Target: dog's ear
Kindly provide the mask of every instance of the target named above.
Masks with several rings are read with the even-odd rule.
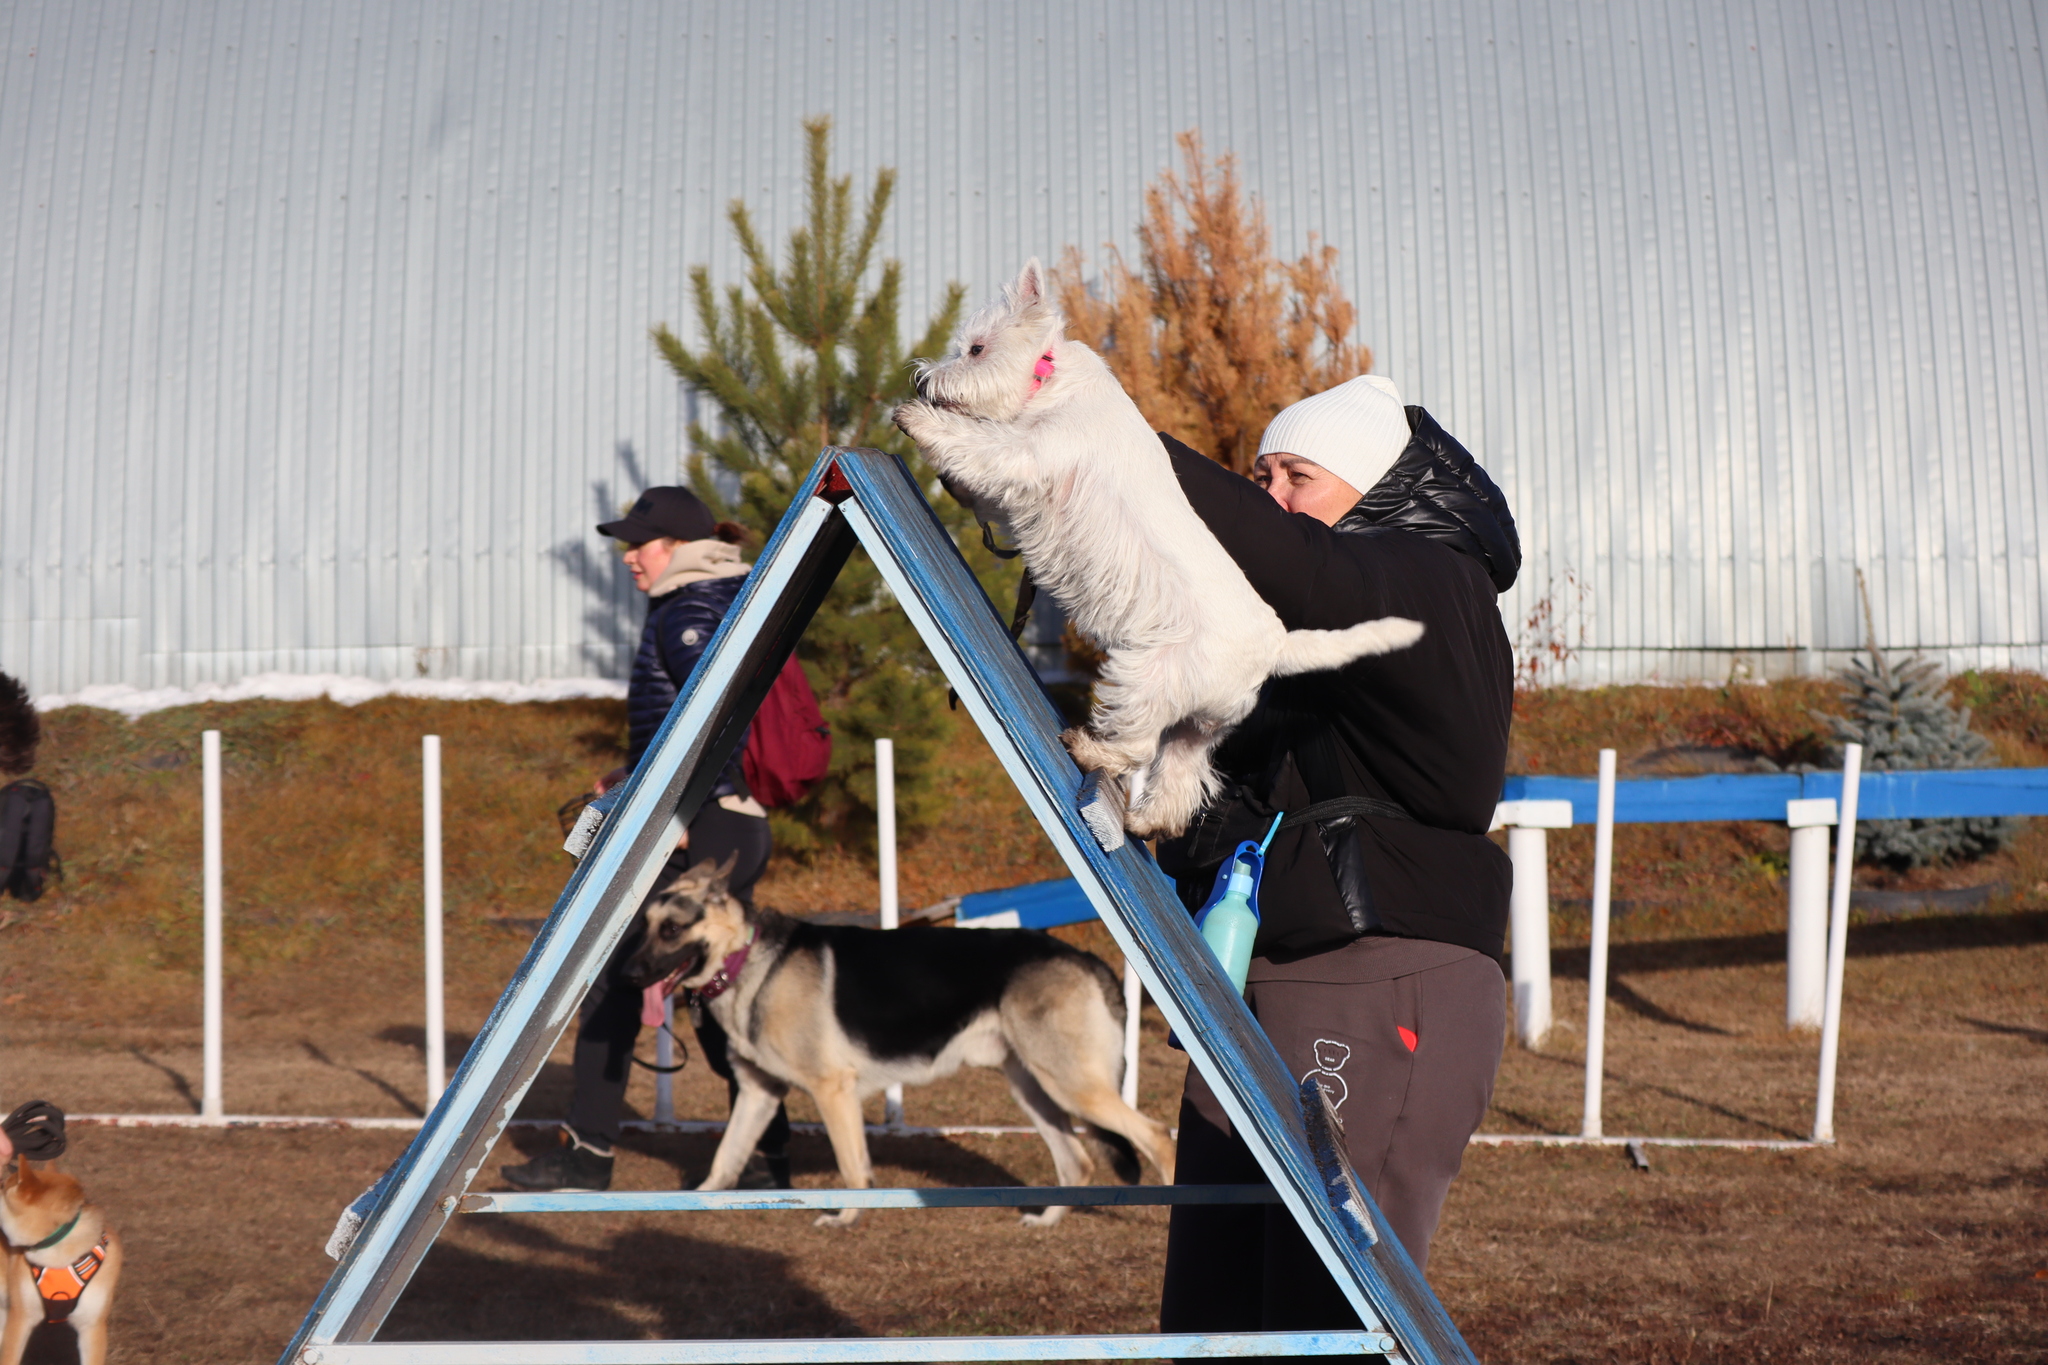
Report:
[[[732,872],[737,865],[738,851],[734,849],[724,860],[712,867],[712,887],[720,890],[724,889]]]
[[[1044,270],[1040,261],[1034,256],[1027,261],[1012,286],[1016,304],[1020,308],[1034,307],[1045,300]]]

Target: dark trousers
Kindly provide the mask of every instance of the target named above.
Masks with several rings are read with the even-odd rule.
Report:
[[[1418,1267],[1426,1271],[1429,1243],[1468,1141],[1488,1107],[1506,1030],[1504,980],[1495,961],[1472,950],[1415,940],[1368,938],[1289,965],[1254,958],[1246,1000],[1293,1075],[1318,1078],[1343,1121],[1345,1147],[1356,1172]],[[1284,1206],[1175,1207],[1171,1215],[1160,1327],[1167,1332],[1343,1329],[1359,1327],[1358,1317]],[[1176,1184],[1262,1183],[1266,1177],[1201,1076],[1190,1067],[1180,1114]]]
[[[582,1134],[610,1142],[618,1141],[632,1054],[641,1030],[642,993],[621,978],[623,967],[641,942],[642,930],[638,923],[621,941],[582,1004],[572,1064],[573,1086],[568,1122]],[[689,844],[673,853],[655,884],[656,893],[697,862],[719,862],[735,852],[738,856],[728,889],[751,909],[753,887],[764,870],[771,847],[767,820],[730,811],[712,802],[689,825]],[[727,1080],[729,1097],[737,1092],[723,1031],[707,1017],[697,1030],[701,1054],[714,1072]],[[778,1153],[786,1147],[789,1131],[786,1109],[780,1109],[760,1143],[761,1151]]]

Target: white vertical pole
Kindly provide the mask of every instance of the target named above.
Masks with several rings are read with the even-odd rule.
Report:
[[[1819,1078],[1813,1141],[1831,1143],[1835,1140],[1833,1121],[1852,869],[1855,855],[1855,832],[1863,748],[1860,744],[1848,744],[1846,749],[1829,932]]]
[[[1788,1029],[1817,1029],[1821,1025],[1824,1005],[1828,928],[1829,884],[1829,826],[1835,822],[1836,802],[1827,800],[1788,801],[1788,822],[1791,826],[1788,889],[1786,1022]]]
[[[878,860],[880,908],[879,925],[884,931],[898,928],[900,911],[898,897],[896,809],[892,741],[885,738],[876,740],[876,793],[878,828]],[[884,1122],[890,1126],[900,1126],[904,1123],[902,1085],[889,1086],[885,1091]]]
[[[220,734],[216,729],[202,733],[203,879],[203,1048],[202,1119],[211,1122],[223,1122],[223,1057],[222,978],[223,939],[221,759]]]
[[[1120,1094],[1125,1104],[1135,1108],[1137,1103],[1140,1031],[1140,1020],[1143,996],[1141,984],[1133,962],[1127,955],[1124,963],[1123,978],[1124,1001],[1126,1012],[1124,1035],[1124,1069]]]
[[[434,734],[422,737],[423,785],[424,947],[425,995],[425,1051],[427,1106],[430,1110],[438,1101],[445,1087],[445,1031],[444,1010],[442,832],[440,738]]]
[[[658,1031],[655,1043],[656,1065],[664,1069],[655,1073],[655,1101],[653,1119],[656,1123],[673,1123],[675,1119],[673,1096],[673,1076],[665,1069],[673,1065],[673,1048],[674,1000],[672,995],[664,998],[664,1027]]]
[[[1541,1047],[1552,1025],[1552,984],[1547,867],[1547,831],[1543,828],[1508,827],[1507,844],[1512,867],[1511,914],[1511,954],[1513,994],[1518,1042],[1529,1050]]]
[[[1604,1030],[1607,987],[1616,761],[1615,749],[1600,750],[1589,978],[1584,1111],[1582,1137],[1602,1137],[1602,1093],[1604,1062]]]

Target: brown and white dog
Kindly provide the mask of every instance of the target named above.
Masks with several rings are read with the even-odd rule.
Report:
[[[866,1189],[873,1183],[861,1101],[893,1084],[927,1084],[968,1065],[1002,1069],[1021,1108],[1049,1147],[1062,1184],[1088,1184],[1095,1163],[1073,1130],[1076,1118],[1108,1147],[1120,1177],[1136,1180],[1140,1154],[1171,1184],[1175,1149],[1165,1127],[1125,1104],[1120,1097],[1124,1005],[1119,983],[1101,960],[1040,932],[1020,930],[879,930],[818,924],[744,906],[726,890],[727,865],[694,867],[646,904],[644,940],[623,974],[642,989],[666,982],[691,993],[726,1032],[740,1092],[702,1190],[730,1189],[790,1086],[809,1092],[821,1111],[846,1189]],[[1053,1206],[1024,1220],[1039,1226],[1058,1221],[1066,1208]],[[857,1209],[818,1218],[819,1224],[852,1224]]]
[[[21,1157],[0,1185],[0,1235],[5,1241],[0,1281],[0,1365],[20,1365],[32,1332],[45,1323],[67,1323],[76,1332],[80,1365],[104,1365],[109,1311],[122,1269],[122,1244],[97,1207],[87,1202],[77,1179]]]

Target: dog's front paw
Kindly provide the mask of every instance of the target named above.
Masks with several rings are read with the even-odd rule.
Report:
[[[820,1214],[814,1221],[814,1226],[821,1228],[844,1228],[852,1226],[860,1217],[861,1210],[849,1208],[830,1213]]]
[[[1054,1226],[1062,1220],[1068,1211],[1068,1206],[1049,1206],[1034,1212],[1027,1211],[1022,1214],[1019,1221],[1022,1226],[1037,1228]]]
[[[936,410],[923,401],[909,401],[897,406],[891,414],[892,422],[916,443],[922,447],[934,433],[937,416]]]

